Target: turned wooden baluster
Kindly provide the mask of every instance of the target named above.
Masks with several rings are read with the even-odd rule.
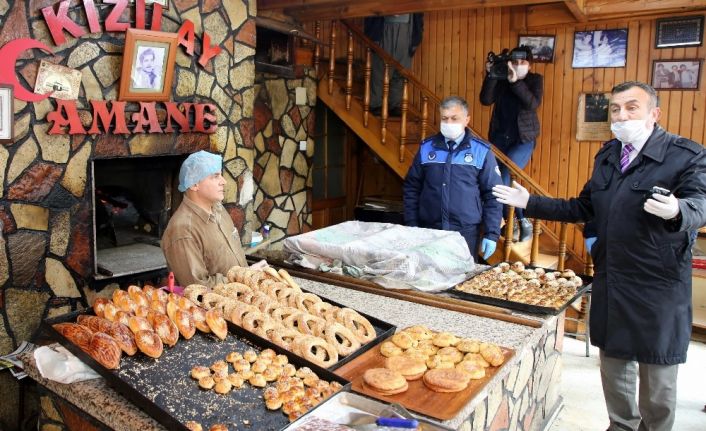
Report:
[[[365,84],[363,104],[364,114],[364,125],[367,129],[369,119],[370,101],[371,79],[371,50],[368,46],[366,49],[365,65],[364,72],[364,78]]]
[[[567,223],[562,222],[560,227],[559,244],[559,248],[557,270],[560,271],[564,271],[564,266],[566,258],[567,246]]]
[[[336,28],[336,21],[332,21],[331,24],[329,41],[330,45],[329,50],[329,66],[328,89],[328,93],[331,95],[333,92],[334,79],[335,67],[335,50]]]
[[[420,143],[426,136],[428,125],[428,96],[422,96],[422,111],[421,126],[421,130]]]
[[[388,117],[388,98],[389,94],[390,74],[390,65],[387,63],[384,64],[383,87],[381,121],[381,142],[385,145],[386,137],[386,125]]]
[[[314,57],[313,62],[314,67],[317,78],[319,77],[319,67],[320,63],[321,47],[320,43],[315,43]],[[320,40],[321,30],[321,22],[317,20],[315,23],[315,36],[317,40]]]
[[[404,149],[406,144],[407,136],[407,121],[408,99],[408,80],[405,78],[403,81],[402,95],[401,106],[401,122],[400,137],[399,160],[400,162],[404,162]]]
[[[346,98],[346,110],[350,112],[351,100],[352,96],[353,78],[353,34],[349,29],[348,33],[347,46],[347,65],[346,86],[345,90]]]
[[[512,248],[513,240],[514,221],[515,207],[508,205],[508,212],[506,220],[505,229],[505,233],[503,260],[507,262],[510,258]],[[510,180],[511,185],[516,178],[514,174],[510,174]]]
[[[586,262],[584,272],[586,275],[593,276],[594,274],[594,265],[589,251],[587,249],[586,256]]]
[[[534,219],[533,224],[533,228],[531,248],[530,259],[530,265],[537,266],[537,260],[539,253],[539,243],[540,223],[539,219]]]

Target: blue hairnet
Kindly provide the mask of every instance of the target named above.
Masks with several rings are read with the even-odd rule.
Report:
[[[179,174],[179,181],[178,190],[184,192],[192,186],[198,183],[203,179],[210,175],[221,172],[222,168],[222,157],[202,150],[188,156],[181,166]]]

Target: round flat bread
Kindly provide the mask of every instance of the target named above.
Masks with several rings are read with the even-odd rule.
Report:
[[[384,394],[391,394],[405,391],[408,387],[407,381],[403,375],[398,372],[384,368],[373,368],[365,371],[363,375],[363,382],[371,389]]]
[[[426,386],[433,391],[438,392],[458,392],[466,388],[470,379],[470,377],[463,371],[456,369],[434,369],[424,373],[423,381]]]
[[[404,376],[408,380],[415,380],[421,378],[424,373],[427,369],[427,367],[424,360],[406,355],[400,355],[387,358],[385,361],[385,368],[398,372]]]

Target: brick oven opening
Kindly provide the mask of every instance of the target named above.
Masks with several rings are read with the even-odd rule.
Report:
[[[170,217],[181,201],[181,193],[177,190],[179,169],[186,155],[175,156],[139,157],[94,160],[92,164],[93,193],[94,261],[94,279],[98,281],[130,276],[135,277],[160,276],[166,273],[166,262],[160,247],[160,240]]]

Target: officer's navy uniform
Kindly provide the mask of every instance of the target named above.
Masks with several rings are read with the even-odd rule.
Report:
[[[500,223],[502,212],[502,204],[498,203],[492,194],[492,188],[502,182],[496,160],[488,143],[475,136],[466,128],[464,136],[459,143],[452,141],[448,144],[442,134],[435,135],[424,140],[405,179],[403,192],[405,223],[410,226],[457,231],[464,237],[473,256],[477,256],[478,239],[482,230],[484,238],[497,241],[500,235]]]

